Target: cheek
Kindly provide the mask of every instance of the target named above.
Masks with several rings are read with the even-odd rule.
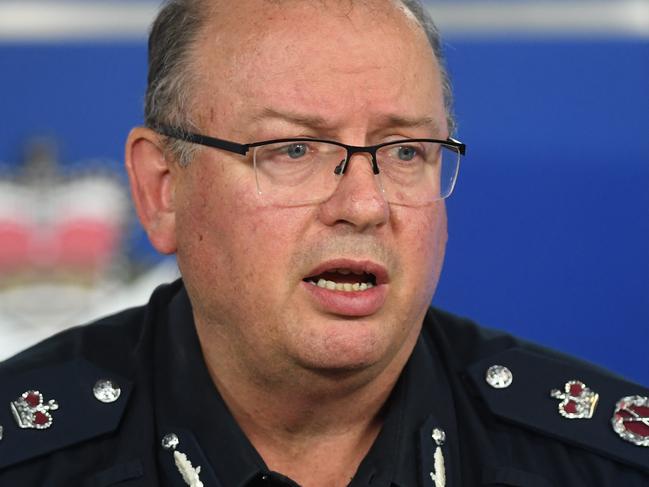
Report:
[[[227,270],[227,264],[231,257],[231,249],[237,247],[231,239],[242,234],[236,227],[240,220],[232,215],[237,215],[240,195],[232,192],[232,185],[227,183],[216,167],[209,171],[198,171],[198,165],[205,165],[203,160],[196,160],[185,170],[190,173],[179,188],[175,196],[178,250],[177,255],[179,265],[184,276],[198,276],[198,278],[209,279],[216,277]]]
[[[404,237],[400,243],[400,247],[408,250],[401,255],[408,256],[408,266],[414,282],[425,283],[424,289],[429,291],[435,288],[442,267],[447,239],[447,224],[445,208],[442,203],[429,208],[406,210],[399,220],[404,222],[402,230]]]
[[[300,209],[282,209],[265,206],[258,198],[253,187],[241,181],[208,185],[198,184],[183,206],[187,209],[182,214],[178,232],[179,246],[178,252],[179,262],[187,262],[198,272],[215,280],[227,279],[231,286],[239,289],[254,286],[277,285],[286,272],[292,249],[299,240],[306,217]]]
[[[304,208],[276,208],[259,205],[249,207],[243,207],[239,209],[241,215],[238,229],[245,237],[245,242],[240,242],[240,247],[245,250],[240,252],[244,261],[253,265],[255,274],[262,275],[272,280],[270,285],[277,286],[281,290],[281,284],[290,280],[294,271],[292,263],[308,230],[312,210]]]
[[[429,214],[425,225],[423,226],[424,230],[422,233],[420,241],[424,244],[429,253],[432,253],[433,260],[438,263],[443,259],[448,236],[447,220],[445,207],[442,202],[439,206],[436,206],[434,211]]]

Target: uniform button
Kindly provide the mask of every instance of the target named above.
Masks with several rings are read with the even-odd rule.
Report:
[[[170,433],[165,435],[162,439],[161,444],[164,450],[171,450],[176,448],[177,447],[179,443],[179,439],[177,435],[173,433]]]
[[[501,389],[509,387],[513,381],[513,375],[511,371],[507,367],[500,365],[493,365],[487,369],[485,378],[487,383],[492,387],[497,389]]]
[[[93,388],[93,393],[95,398],[99,401],[103,403],[112,403],[118,400],[121,394],[121,390],[119,386],[114,382],[106,379],[101,379],[96,382]]]

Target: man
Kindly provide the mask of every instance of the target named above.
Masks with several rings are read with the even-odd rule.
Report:
[[[0,369],[3,437],[0,446],[0,485],[382,486],[575,486],[646,485],[649,480],[649,391],[593,367],[492,332],[428,307],[439,277],[447,236],[444,199],[452,191],[463,146],[452,138],[450,98],[436,31],[417,2],[392,0],[240,0],[236,2],[177,0],[165,4],[152,30],[145,127],[132,130],[126,145],[126,163],[136,209],[153,245],[162,253],[176,253],[183,280],[157,290],[147,305],[59,335],[5,362]]]

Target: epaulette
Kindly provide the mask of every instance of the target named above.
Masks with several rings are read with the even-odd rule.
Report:
[[[470,366],[468,370],[471,379],[490,411],[503,420],[514,423],[563,442],[595,452],[605,457],[649,471],[649,389],[604,372],[600,369],[578,361],[563,360],[559,357],[548,356],[523,348],[513,348],[492,355]]]
[[[82,359],[76,359],[55,365],[9,374],[0,370],[0,469],[65,448],[113,431],[117,428],[124,413],[132,387],[130,382],[109,372],[102,370]]]

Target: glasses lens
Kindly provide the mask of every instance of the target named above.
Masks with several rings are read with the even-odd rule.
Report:
[[[458,173],[460,154],[456,148],[435,142],[419,141],[398,141],[392,144],[381,147],[377,152],[377,160],[388,201],[395,204],[412,205],[422,205],[448,197],[453,190]]]
[[[266,199],[277,203],[295,205],[317,201],[329,197],[336,187],[338,179],[334,174],[334,168],[346,158],[346,150],[339,146],[325,142],[319,142],[307,140],[293,140],[255,147],[253,157],[258,191]]]
[[[332,143],[302,139],[298,139],[262,145],[254,148],[253,156],[258,193],[272,203],[292,206],[322,201],[331,197],[343,175],[335,170],[348,156],[345,148]],[[376,156],[379,169],[379,184],[387,200],[391,203],[409,206],[424,205],[447,197],[451,194],[458,174],[460,154],[455,147],[427,141],[397,141],[377,149]],[[348,161],[351,165],[357,161]]]

